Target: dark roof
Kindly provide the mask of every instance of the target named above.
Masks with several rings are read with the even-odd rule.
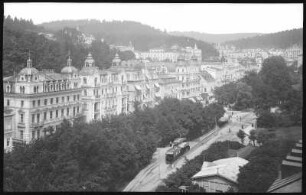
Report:
[[[86,76],[88,75],[99,74],[99,72],[100,72],[98,68],[94,66],[90,67],[83,67],[80,72],[79,74],[82,75]]]
[[[276,179],[273,183],[269,188],[267,191],[268,192],[272,192],[276,190],[285,186],[294,182],[302,179],[302,172],[300,172],[298,173],[293,175],[289,177],[282,179]]]

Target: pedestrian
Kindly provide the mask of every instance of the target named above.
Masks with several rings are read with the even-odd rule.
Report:
[[[242,130],[244,128],[243,124],[242,126]]]
[[[170,147],[172,147],[172,141],[170,141]]]

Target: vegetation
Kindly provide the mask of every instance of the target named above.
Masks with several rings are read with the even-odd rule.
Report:
[[[46,23],[40,24],[47,29],[55,32],[60,30],[66,27],[74,28],[79,27],[80,31],[85,33],[94,35],[99,41],[102,38],[107,42],[111,44],[120,45],[128,45],[130,41],[131,41],[136,50],[145,51],[149,50],[151,48],[160,47],[164,47],[169,48],[176,44],[182,47],[191,46],[193,47],[196,42],[198,48],[202,50],[202,59],[212,56],[218,56],[218,51],[211,45],[205,42],[195,39],[182,36],[173,36],[154,28],[147,25],[142,24],[138,22],[126,21],[115,21],[107,22],[109,21],[89,20],[63,20],[61,21],[57,21]]]
[[[240,139],[242,144],[244,144],[244,140],[246,136],[244,132],[241,130],[240,129],[237,133],[237,137]]]
[[[255,111],[258,117],[258,127],[276,127],[297,125],[301,125],[302,118],[303,93],[302,89],[293,88],[294,85],[301,84],[302,76],[300,73],[296,73],[292,67],[287,67],[283,58],[279,56],[274,56],[269,58],[268,58],[263,62],[263,66],[259,73],[251,72],[239,81],[226,84],[215,89],[214,93],[218,102],[221,104],[226,105],[233,104],[233,109],[240,110],[251,108],[255,109]],[[279,113],[271,113],[270,108],[279,108]]]
[[[294,143],[292,140],[285,140],[279,139],[281,140],[271,140],[264,143],[263,145],[251,152],[250,156],[248,157],[249,163],[244,166],[240,168],[240,172],[238,175],[238,188],[239,192],[251,192],[255,193],[262,192],[266,192],[269,187],[274,181],[277,177],[278,173],[278,168],[281,163],[281,161],[290,150]]]
[[[280,48],[284,49],[289,47],[295,44],[301,45],[302,47],[303,41],[303,28],[298,28],[300,29],[295,29],[268,34],[260,35],[253,37],[246,38],[232,41],[226,42],[226,44],[233,45],[237,47],[242,49],[249,48],[261,48],[265,49],[274,48]]]
[[[229,157],[228,153],[228,149],[239,149],[244,146],[242,145],[238,142],[226,141],[222,142],[216,142],[211,145],[207,150],[203,151],[200,155],[189,161],[185,164],[179,169],[175,172],[169,175],[164,181],[164,185],[159,186],[156,190],[158,192],[178,192],[179,190],[178,191],[179,186],[192,186],[192,182],[191,179],[193,175],[194,175],[201,170],[202,165],[204,161],[208,161],[211,162],[220,159]],[[204,190],[199,187],[198,188],[194,187],[192,191],[190,188],[190,192],[199,192],[199,190]]]
[[[162,146],[166,145],[180,134],[187,137],[188,139],[192,139],[212,129],[214,125],[214,118],[219,119],[224,113],[224,109],[215,103],[204,108],[190,101],[180,101],[176,99],[164,99],[158,107],[141,110],[136,110],[133,114],[114,116],[107,120],[97,121],[87,124],[81,121],[75,121],[73,126],[66,121],[63,122],[62,127],[47,137],[39,139],[24,147],[17,148],[10,153],[4,155],[4,191],[119,191],[123,188],[127,181],[129,181],[145,166],[149,163],[157,146]]]
[[[96,62],[96,66],[102,69],[111,67],[110,66],[117,50],[111,50],[105,42],[97,41],[93,41],[91,48],[89,48],[85,45],[77,41],[77,36],[79,33],[73,29],[63,29],[67,31],[67,35],[61,31],[55,33],[56,40],[48,40],[43,34],[39,35],[38,32],[46,32],[43,28],[35,25],[30,21],[15,18],[14,20],[9,16],[4,18],[3,33],[3,76],[9,76],[19,72],[23,68],[26,66],[26,60],[28,57],[28,52],[30,51],[33,62],[33,66],[38,69],[54,69],[57,73],[66,65],[66,61],[68,57],[68,52],[70,51],[73,64],[76,68],[81,69],[83,66],[84,61],[90,50]],[[128,60],[136,57],[128,51],[124,52],[118,51],[119,57],[123,60]]]
[[[257,35],[261,35],[258,33],[243,33],[225,34],[216,34],[202,33],[190,31],[191,32],[184,32],[175,31],[168,33],[170,34],[178,36],[185,36],[197,39],[208,42],[215,43],[220,43],[228,41],[236,40],[244,38],[253,37]]]

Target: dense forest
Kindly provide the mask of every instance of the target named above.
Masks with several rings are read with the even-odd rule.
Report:
[[[215,125],[215,118],[218,120],[224,113],[223,107],[217,104],[212,104],[204,108],[200,105],[189,100],[180,101],[176,99],[164,99],[161,104],[153,108],[147,108],[144,110],[136,110],[133,114],[115,116],[107,120],[97,121],[87,124],[78,119],[72,126],[68,121],[64,121],[61,127],[55,132],[45,137],[34,141],[24,147],[16,148],[10,153],[4,154],[4,191],[119,191],[145,166],[149,163],[157,147],[163,146],[167,145],[181,134],[189,140],[197,137],[211,130]]]
[[[279,48],[284,49],[296,44],[302,46],[303,44],[303,28],[298,28],[300,29],[295,29],[268,34],[260,35],[253,37],[247,38],[231,41],[225,42],[225,44],[232,45],[236,46],[236,47],[241,49],[254,48],[270,49],[271,48]]]
[[[129,21],[110,21],[88,20],[63,20],[61,21],[57,21],[46,23],[40,24],[46,29],[55,32],[62,29],[66,27],[73,28],[79,27],[80,31],[85,33],[94,35],[98,39],[104,38],[103,39],[110,44],[121,45],[128,45],[130,40],[134,46],[136,50],[145,51],[149,50],[151,48],[159,47],[163,47],[168,48],[176,44],[183,47],[189,46],[193,47],[196,42],[198,48],[202,50],[202,59],[213,56],[218,56],[218,51],[211,45],[205,42],[191,38],[185,37],[180,37],[171,35],[149,26],[137,22]]]
[[[77,32],[69,34],[64,34],[59,31],[55,33],[56,40],[50,40],[41,35],[37,32],[45,32],[44,28],[33,24],[33,22],[17,18],[13,19],[9,16],[4,18],[3,29],[3,76],[9,76],[14,74],[14,70],[17,73],[26,66],[26,61],[28,57],[28,52],[30,51],[33,62],[33,66],[39,70],[44,69],[53,69],[58,73],[66,64],[69,51],[72,59],[73,66],[79,69],[83,68],[84,61],[89,51],[91,52],[96,61],[96,65],[102,69],[111,67],[111,62],[115,55],[116,51],[110,49],[108,44],[99,40],[93,42],[91,47],[89,48],[76,41]],[[133,53],[129,52],[119,52],[118,50],[119,57],[123,60],[133,59],[135,57]],[[71,31],[71,29],[66,29]]]
[[[253,37],[257,35],[262,35],[259,33],[242,33],[224,34],[213,34],[196,32],[192,31],[182,32],[176,31],[172,31],[174,32],[169,32],[169,34],[177,36],[184,36],[189,37],[207,42],[212,43],[220,43],[228,41],[238,40],[239,39]]]

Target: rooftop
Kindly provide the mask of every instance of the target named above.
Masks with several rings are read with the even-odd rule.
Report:
[[[302,179],[302,172],[300,172],[298,173],[293,175],[289,177],[282,179],[278,179],[274,181],[272,185],[271,185],[267,191],[267,192],[271,192],[283,187],[287,185]],[[300,187],[302,187],[301,185]]]
[[[242,158],[238,157],[234,157],[230,158],[222,159],[211,162],[204,161],[200,172],[199,172],[192,177],[194,179],[202,178],[212,176],[220,176],[229,180],[235,183],[237,183],[237,176],[239,172],[239,168],[244,165],[248,163],[248,161]]]

